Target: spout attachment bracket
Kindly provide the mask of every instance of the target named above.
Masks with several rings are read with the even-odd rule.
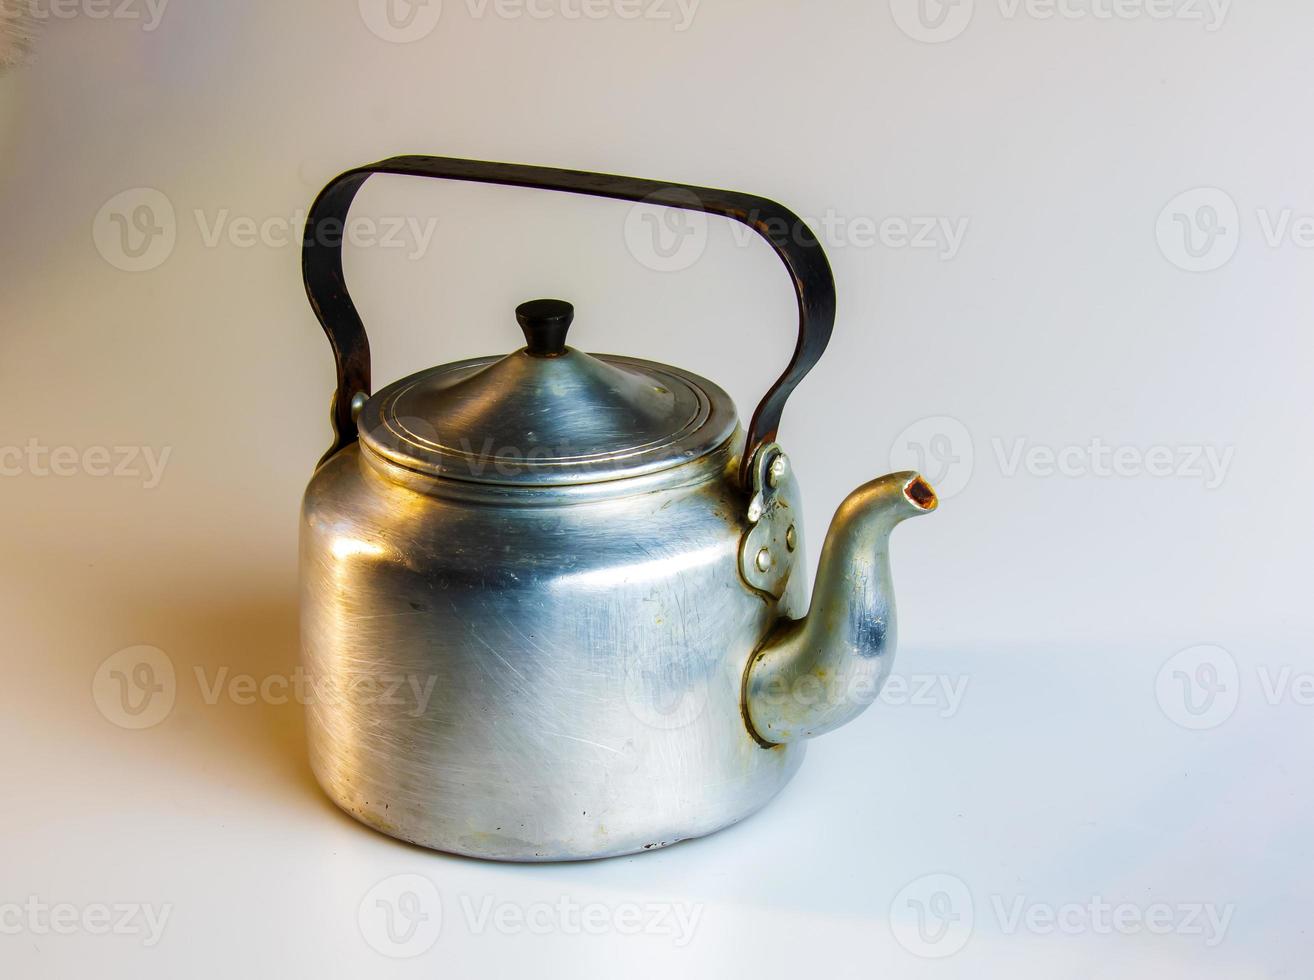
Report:
[[[747,515],[750,526],[741,539],[739,565],[742,578],[753,589],[777,600],[783,597],[796,562],[799,538],[798,525],[801,520],[799,488],[788,458],[777,443],[772,442],[760,447],[749,467],[751,494]]]

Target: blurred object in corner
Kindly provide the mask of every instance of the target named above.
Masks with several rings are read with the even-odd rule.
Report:
[[[26,58],[35,35],[35,5],[38,0],[0,0],[0,74],[24,62]]]

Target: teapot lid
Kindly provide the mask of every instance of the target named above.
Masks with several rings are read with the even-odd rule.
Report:
[[[521,305],[516,312],[527,346],[506,356],[477,358],[431,368],[391,384],[366,401],[359,419],[360,439],[370,450],[407,469],[445,478],[479,483],[524,486],[572,485],[605,481],[655,472],[696,459],[724,444],[737,430],[737,413],[729,396],[712,382],[673,367],[627,357],[588,354],[566,346],[565,338],[573,317],[573,306],[561,300],[536,300]]]

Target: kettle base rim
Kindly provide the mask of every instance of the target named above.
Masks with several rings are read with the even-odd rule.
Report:
[[[802,762],[806,748],[805,743],[789,747],[790,762],[773,788],[732,813],[724,815],[712,825],[654,835],[654,839],[638,842],[642,834],[608,849],[566,851],[554,849],[552,844],[537,844],[527,841],[519,842],[523,849],[462,846],[459,839],[453,840],[406,834],[400,827],[383,825],[372,812],[356,808],[341,797],[322,779],[317,765],[311,767],[319,790],[340,812],[362,826],[393,840],[431,852],[462,858],[508,864],[578,863],[633,856],[666,849],[677,844],[712,836],[739,824],[766,808],[787,788]],[[506,837],[497,837],[501,841],[511,841]]]

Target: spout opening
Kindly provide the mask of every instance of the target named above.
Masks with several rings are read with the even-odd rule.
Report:
[[[924,511],[934,510],[938,504],[938,499],[934,490],[919,474],[903,487],[903,492],[905,497],[915,506]]]

